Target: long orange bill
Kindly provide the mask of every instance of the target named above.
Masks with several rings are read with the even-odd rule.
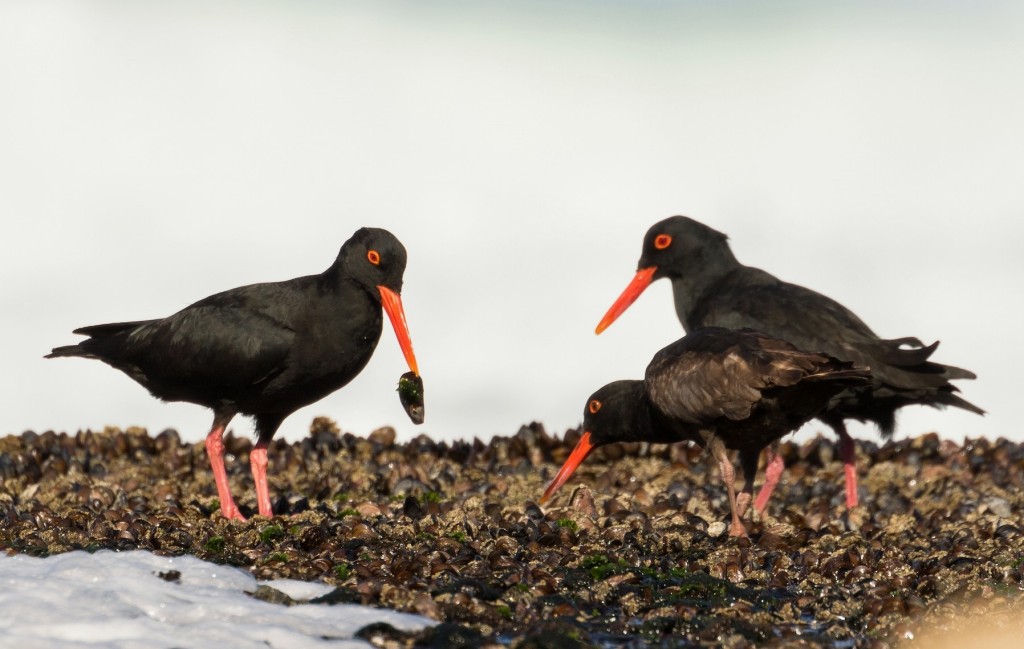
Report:
[[[590,440],[590,432],[584,432],[576,446],[555,477],[546,489],[540,500],[541,504],[545,503],[559,487],[561,487],[569,478],[574,471],[594,448]]]
[[[596,328],[595,333],[599,334],[614,322],[641,294],[651,283],[657,267],[653,266],[639,270],[626,288],[609,309]]]
[[[403,353],[410,369],[415,375],[419,376],[418,367],[413,348],[400,295],[383,285],[378,285],[384,310],[388,316],[394,330]]]

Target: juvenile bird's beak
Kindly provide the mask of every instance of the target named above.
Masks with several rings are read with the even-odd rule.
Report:
[[[658,267],[652,266],[638,270],[634,277],[626,288],[613,304],[595,329],[595,333],[599,334],[614,322],[640,295],[651,283]]]
[[[591,436],[590,432],[584,432],[576,446],[555,477],[546,489],[540,500],[540,504],[545,503],[553,494],[557,489],[565,483],[574,471],[583,461],[595,447],[590,440]]]
[[[382,305],[391,323],[410,370],[419,377],[418,367],[413,348],[400,295],[383,285],[376,286],[380,293]]]

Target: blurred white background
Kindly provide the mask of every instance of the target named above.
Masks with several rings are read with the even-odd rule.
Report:
[[[839,299],[883,336],[942,340],[935,360],[972,369],[980,379],[960,383],[965,397],[991,412],[984,418],[963,412],[905,408],[896,434],[1024,438],[1014,407],[1024,359],[1016,330],[1024,315],[1024,5],[1018,2],[725,3],[652,1],[478,2],[183,1],[0,2],[0,319],[0,434],[131,425],[177,429],[189,441],[205,436],[212,414],[193,404],[161,404],[121,373],[93,360],[42,360],[51,347],[76,342],[76,326],[165,316],[204,296],[235,286],[320,272],[332,262],[341,243],[363,224],[389,228],[410,250],[403,299],[426,387],[427,423],[413,427],[401,409],[394,386],[406,366],[388,325],[369,367],[347,387],[287,419],[279,434],[300,439],[313,417],[324,413],[359,435],[391,423],[405,440],[421,432],[443,439],[509,434],[536,419],[558,434],[579,423],[587,395],[611,379],[640,378],[652,353],[681,335],[667,282],[659,282],[600,338],[592,329],[634,273],[643,235],[652,222],[685,213],[727,233],[740,260]],[[851,433],[878,440],[870,427],[851,427]],[[247,435],[251,423],[236,418],[235,432]]]

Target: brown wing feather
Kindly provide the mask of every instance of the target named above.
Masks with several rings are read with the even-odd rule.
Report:
[[[660,351],[648,366],[645,377],[648,395],[654,406],[666,416],[697,425],[705,425],[720,417],[736,420],[747,419],[762,397],[762,390],[773,387],[789,387],[809,378],[827,375],[850,364],[838,365],[834,359],[822,354],[801,351],[785,341],[750,330],[737,331],[713,327],[698,330]]]

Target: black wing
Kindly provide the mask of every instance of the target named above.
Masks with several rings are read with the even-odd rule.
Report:
[[[235,393],[272,378],[286,369],[296,335],[293,314],[287,306],[301,300],[301,286],[292,281],[241,287],[208,297],[166,318],[132,323],[114,323],[81,328],[75,331],[92,337],[73,348],[80,355],[98,358],[124,371],[151,390],[157,396],[168,399],[191,398],[192,389],[233,399]]]
[[[756,268],[743,267],[731,273],[703,297],[687,315],[687,327],[716,326],[731,328],[749,327],[779,336],[801,349],[814,350],[870,368],[876,381],[900,389],[945,388],[951,379],[973,379],[976,375],[960,368],[939,364],[929,360],[939,343],[925,346],[917,338],[881,339],[854,313],[831,298],[801,286],[784,282]]]

